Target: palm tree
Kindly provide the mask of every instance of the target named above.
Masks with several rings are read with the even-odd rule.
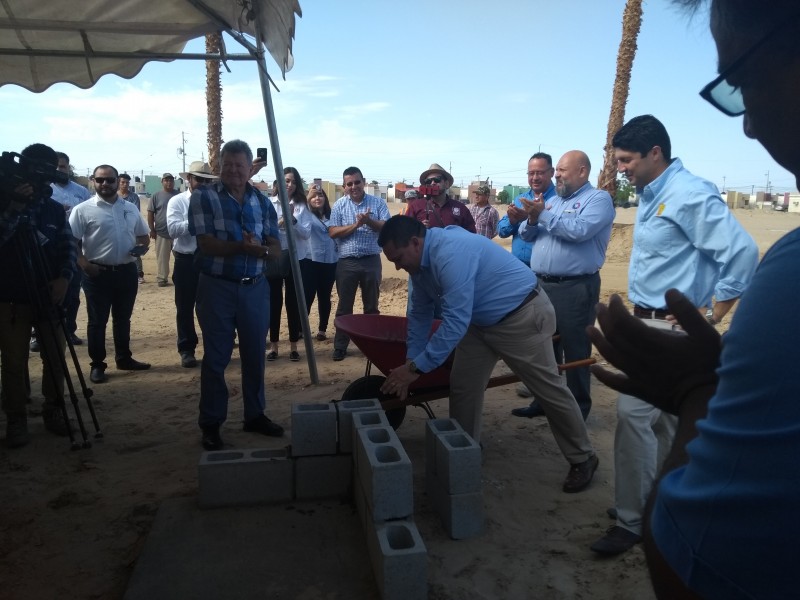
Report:
[[[616,177],[617,173],[612,144],[612,137],[624,124],[625,109],[629,93],[631,73],[637,46],[637,40],[641,25],[642,17],[642,0],[627,0],[622,19],[622,36],[618,51],[616,73],[612,96],[612,100],[607,132],[607,138],[604,150],[605,157],[603,168],[599,176],[597,187],[608,191],[614,198],[617,188]]]
[[[222,144],[222,122],[220,64],[219,60],[206,60],[206,74],[207,122],[208,129],[207,134],[209,164],[213,173],[219,173],[219,154]],[[206,35],[206,54],[219,53],[221,46],[221,32]]]

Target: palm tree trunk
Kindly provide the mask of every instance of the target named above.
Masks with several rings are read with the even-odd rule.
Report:
[[[637,40],[641,25],[642,17],[642,0],[627,0],[623,14],[622,27],[622,36],[618,52],[616,73],[612,96],[612,100],[607,132],[607,138],[604,150],[605,155],[603,168],[599,176],[597,187],[608,191],[614,197],[617,190],[617,172],[612,143],[613,136],[624,124],[625,109],[629,93],[631,73],[637,46]]]
[[[207,121],[208,127],[207,136],[209,163],[213,173],[219,174],[219,154],[222,144],[222,122],[220,64],[218,60],[206,60],[206,75]],[[210,54],[219,52],[221,45],[221,32],[206,35],[206,53]]]

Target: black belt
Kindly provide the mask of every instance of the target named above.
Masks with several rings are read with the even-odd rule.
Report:
[[[538,274],[536,275],[539,280],[545,283],[559,283],[567,281],[579,280],[588,278],[592,277],[598,273],[596,272],[590,274],[572,275],[558,276],[542,274]]]
[[[117,271],[121,271],[125,269],[136,265],[134,262],[120,264],[118,265],[107,265],[99,263],[93,261],[89,261],[90,263],[100,267],[104,270],[113,272]]]
[[[223,275],[203,273],[205,275],[212,278],[218,279],[235,283],[241,285],[254,285],[264,276],[261,274],[251,277],[238,278],[230,277]]]
[[[354,256],[341,257],[341,259],[350,259],[357,260],[379,256],[379,254],[372,254],[368,255]]]
[[[194,258],[194,254],[192,253],[184,253],[176,251],[173,250],[173,254],[175,257],[186,258]]]
[[[666,320],[667,315],[670,314],[667,310],[656,309],[634,305],[633,310],[634,316],[644,319]]]
[[[532,290],[522,301],[519,305],[504,316],[499,322],[505,321],[505,320],[510,318],[522,309],[538,295],[538,283],[537,287]]]

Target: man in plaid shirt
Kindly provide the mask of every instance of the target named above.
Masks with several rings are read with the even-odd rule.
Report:
[[[489,204],[490,189],[488,185],[482,184],[475,191],[474,203],[469,205],[469,209],[475,222],[476,233],[491,239],[497,235],[497,227],[499,219],[499,215],[496,209]]]

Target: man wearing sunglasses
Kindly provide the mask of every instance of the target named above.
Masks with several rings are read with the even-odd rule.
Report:
[[[381,250],[377,242],[379,233],[385,221],[391,217],[385,200],[365,193],[365,182],[362,172],[356,167],[348,167],[343,173],[343,184],[346,194],[335,203],[331,211],[329,231],[330,237],[336,241],[339,251],[339,258],[336,271],[336,285],[338,297],[336,316],[352,314],[356,292],[360,286],[365,314],[379,314],[379,290],[382,274],[380,254]],[[350,339],[344,332],[337,330],[334,341],[333,361],[344,360]]]
[[[133,204],[118,198],[119,174],[112,165],[100,165],[94,171],[92,178],[95,187],[96,195],[72,209],[69,220],[73,235],[79,242],[78,265],[86,276],[82,283],[87,304],[88,322],[87,330],[88,350],[91,361],[90,380],[95,383],[107,382],[105,337],[108,318],[112,316],[116,367],[121,370],[147,370],[151,365],[133,359],[130,347],[130,321],[138,289],[135,255],[130,252],[136,248],[141,255],[149,246],[148,227],[143,217]]]
[[[634,315],[653,328],[671,330],[673,324],[664,300],[664,293],[671,288],[679,289],[704,314],[713,297],[716,301],[709,322],[715,324],[721,321],[744,291],[751,279],[758,259],[757,245],[730,212],[714,184],[690,173],[677,157],[672,157],[670,138],[663,124],[650,114],[632,118],[614,136],[612,142],[618,169],[638,191],[639,201],[628,278],[628,298],[633,304]],[[626,551],[641,540],[644,506],[654,480],[674,436],[677,419],[633,395],[620,394],[617,403],[617,423],[614,448],[616,525],[590,547],[593,551],[603,554],[617,554]]]
[[[800,327],[796,304],[800,289],[800,230],[795,229],[776,242],[764,256],[723,339],[696,309],[694,302],[675,289],[666,293],[666,306],[688,335],[677,336],[650,328],[629,314],[619,296],[597,309],[601,331],[591,330],[592,340],[605,357],[625,374],[595,368],[599,379],[620,391],[644,399],[656,407],[679,417],[675,441],[649,500],[644,532],[645,550],[654,588],[658,598],[788,598],[797,596],[796,541],[800,535],[796,501],[800,493],[797,460],[800,449],[800,384],[796,358]],[[743,115],[744,134],[758,140],[777,162],[800,177],[800,111],[796,102],[800,84],[800,49],[795,42],[800,31],[800,7],[795,0],[757,2],[712,0],[710,22],[719,58],[720,76],[703,90],[702,97],[728,116]],[[702,3],[698,0],[680,1],[696,11]],[[767,371],[759,357],[769,356]]]
[[[417,199],[409,202],[406,215],[415,218],[424,224],[427,228],[457,225],[472,233],[476,233],[475,221],[468,207],[460,201],[450,198],[447,193],[454,183],[453,177],[438,164],[434,163],[420,175],[420,188],[422,192]]]
[[[172,277],[175,294],[177,337],[177,349],[181,359],[181,366],[185,368],[193,368],[197,366],[195,351],[198,341],[195,325],[195,309],[199,272],[195,267],[194,260],[197,243],[196,238],[189,233],[189,219],[190,197],[195,190],[219,178],[212,174],[210,165],[201,161],[193,161],[188,171],[180,174],[188,183],[188,189],[170,198],[167,208],[166,218],[169,237],[173,240],[174,263]]]

